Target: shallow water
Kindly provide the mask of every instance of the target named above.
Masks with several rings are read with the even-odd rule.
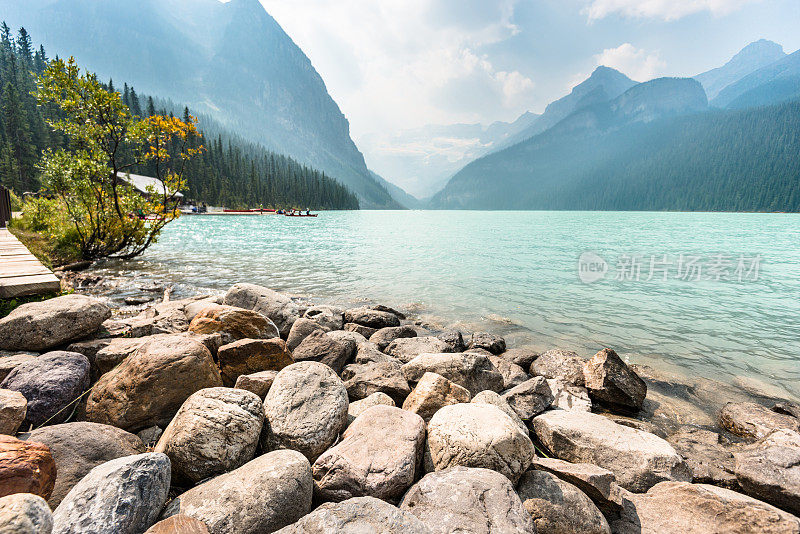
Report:
[[[362,211],[354,212],[325,212],[312,219],[275,216],[186,216],[168,226],[161,239],[140,261],[108,264],[101,271],[120,278],[125,295],[152,280],[176,286],[176,294],[193,294],[201,290],[223,291],[236,282],[246,281],[327,301],[347,303],[363,298],[401,308],[432,324],[490,331],[504,335],[512,346],[572,349],[588,357],[602,347],[611,347],[628,360],[679,373],[734,382],[737,375],[753,378],[799,394],[800,368],[800,215],[782,214],[594,212],[394,212]],[[609,264],[605,278],[585,284],[579,276],[579,257],[591,250]],[[639,280],[631,263],[623,255],[639,255]],[[701,273],[687,266],[694,255]]]

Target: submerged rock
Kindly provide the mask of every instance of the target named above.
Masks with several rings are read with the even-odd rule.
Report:
[[[44,351],[90,335],[99,329],[102,323],[112,315],[108,306],[96,299],[78,294],[71,294],[39,302],[22,304],[5,317],[0,320],[0,346],[5,350],[19,350]]]
[[[281,450],[262,455],[233,471],[216,477],[195,487],[180,495],[169,503],[162,514],[163,518],[183,514],[204,522],[211,534],[227,534],[270,533],[299,520],[311,510],[313,491],[313,483],[310,464],[304,456],[297,451]]]
[[[92,469],[65,497],[54,513],[54,534],[104,534],[108,533],[139,534],[154,524],[166,500],[170,484],[170,460],[162,453],[146,453],[112,460]]]
[[[51,534],[53,526],[52,514],[45,500],[36,495],[25,493],[18,493],[0,498],[0,532],[8,534]]]
[[[422,522],[409,512],[403,511],[381,500],[370,497],[355,497],[339,503],[325,503],[299,521],[280,530],[275,534],[366,534],[370,533],[391,534],[430,534],[431,532]]]
[[[533,520],[526,510],[509,479],[493,470],[458,466],[426,475],[407,492],[400,504],[400,509],[415,515],[435,534],[463,533],[478,534],[504,534],[509,533],[532,534],[536,532]]]

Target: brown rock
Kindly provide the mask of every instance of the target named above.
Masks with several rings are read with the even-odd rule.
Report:
[[[369,327],[354,323],[348,323],[344,325],[343,331],[347,331],[357,333],[361,335],[367,340],[379,329]]]
[[[381,392],[390,396],[396,404],[401,404],[409,394],[411,390],[401,371],[401,364],[394,362],[380,362],[365,364],[349,364],[342,370],[341,377],[344,381],[350,400],[354,401],[363,399],[377,392]]]
[[[531,364],[530,373],[533,376],[543,376],[548,379],[560,379],[573,384],[581,386],[585,383],[583,370],[584,360],[574,352],[557,349],[553,349],[543,353]]]
[[[618,498],[619,488],[616,484],[614,474],[610,471],[593,464],[583,463],[573,463],[553,458],[534,458],[531,468],[551,473],[577,487],[582,491],[596,504],[603,510],[608,510],[614,512],[619,510],[620,502]]]
[[[468,390],[435,373],[426,372],[403,403],[402,408],[417,414],[428,422],[439,409],[448,405],[470,402],[471,396]]]
[[[336,339],[321,331],[315,331],[305,338],[301,344],[293,351],[292,356],[295,361],[316,361],[327,365],[339,374],[347,363],[352,359],[356,351],[356,343],[351,340],[342,340]]]
[[[640,410],[647,393],[647,387],[645,383],[635,372],[631,370],[613,350],[606,348],[595,354],[583,367],[585,385],[592,400],[603,404],[612,410],[618,410],[624,412],[635,412]]]
[[[242,375],[237,378],[234,388],[249,391],[259,396],[263,401],[269,390],[274,380],[277,375],[278,371],[264,371],[247,375]]]
[[[277,337],[272,339],[243,339],[223,346],[219,348],[217,357],[223,384],[230,387],[235,384],[239,376],[264,371],[278,371],[295,362],[287,349],[286,342]]]
[[[13,435],[16,433],[22,423],[25,419],[27,410],[27,401],[23,395],[19,392],[5,389],[0,389],[0,434]]]
[[[686,426],[666,439],[686,461],[687,465],[692,469],[694,483],[700,483],[711,484],[735,490],[739,490],[739,485],[734,474],[734,457],[729,446],[721,435],[715,432],[690,426]]]
[[[286,339],[287,347],[290,351],[294,351],[302,342],[307,336],[316,331],[325,332],[329,331],[329,329],[322,327],[318,322],[308,318],[298,318],[293,324]]]
[[[376,344],[381,351],[385,350],[393,341],[397,339],[417,337],[417,333],[413,326],[405,325],[404,326],[388,327],[377,330],[373,335],[369,337],[369,341]]]
[[[45,444],[29,441],[23,441],[10,436],[0,435],[0,497],[17,493],[30,493],[40,496],[46,500],[50,498],[56,479],[56,465],[49,448]]]
[[[179,514],[158,522],[147,530],[144,534],[209,534],[209,531],[204,522],[186,515]]]
[[[230,341],[244,339],[269,339],[280,336],[278,329],[273,322],[263,315],[257,312],[232,306],[212,304],[202,311],[192,320],[189,326],[189,331],[198,334],[211,334],[219,332],[227,336]]]

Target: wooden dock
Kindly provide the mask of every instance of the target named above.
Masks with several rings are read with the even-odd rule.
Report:
[[[16,237],[5,228],[0,228],[0,295],[2,299],[56,292],[60,291],[60,281],[53,273],[39,262]]]

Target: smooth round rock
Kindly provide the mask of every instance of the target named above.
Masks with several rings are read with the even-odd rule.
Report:
[[[25,493],[17,493],[0,498],[0,531],[4,534],[51,534],[53,526],[52,513],[45,500],[36,495]]]
[[[244,339],[269,339],[281,336],[277,326],[269,319],[260,313],[250,310],[227,305],[211,304],[196,315],[189,325],[189,332],[197,334],[206,334],[221,333],[227,342]]]

